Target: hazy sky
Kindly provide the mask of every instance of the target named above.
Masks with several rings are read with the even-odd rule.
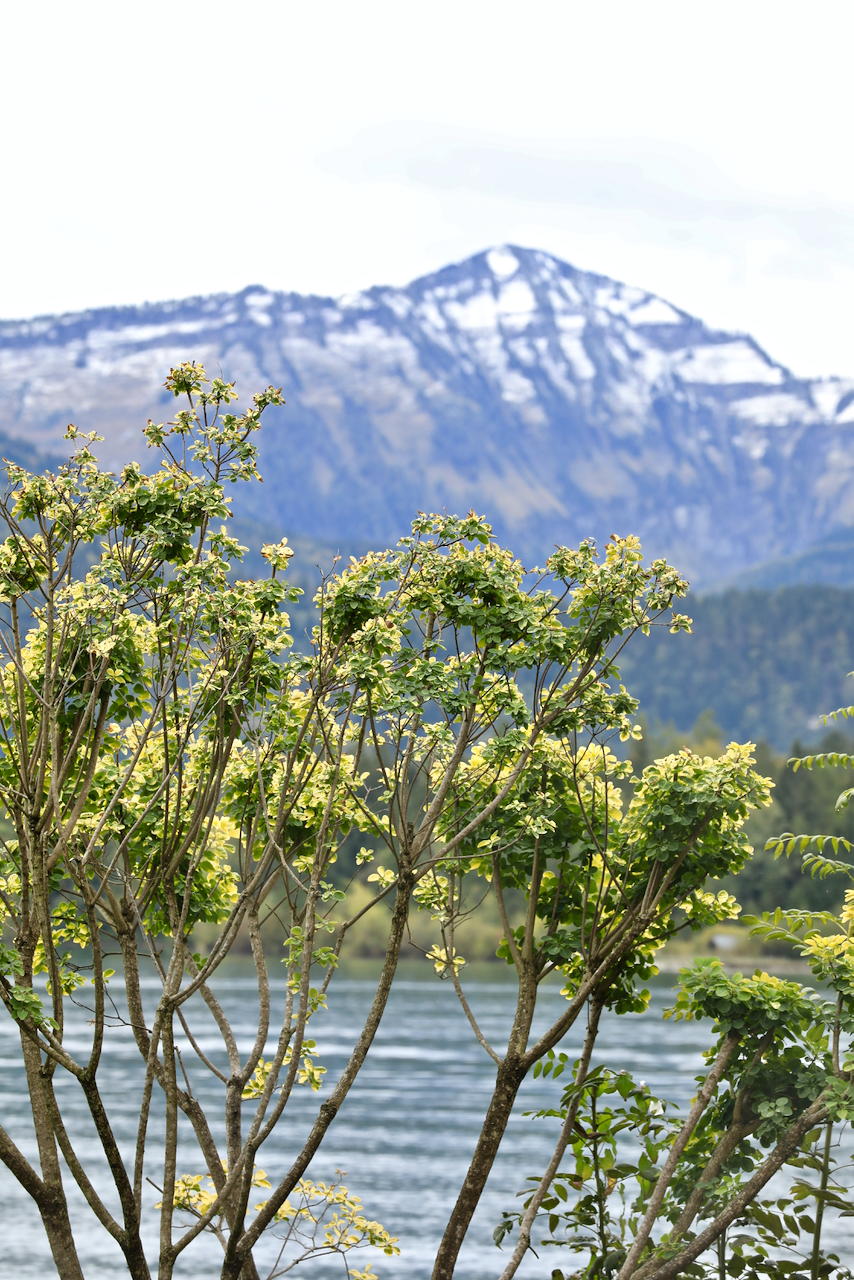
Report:
[[[262,0],[12,4],[0,6],[0,225],[3,249],[0,316],[9,317],[242,288],[246,284],[337,294],[377,283],[401,283],[495,243],[510,242],[546,249],[574,263],[651,289],[714,325],[750,331],[772,354],[801,374],[854,373],[854,169],[852,147],[854,4],[814,0],[582,0],[429,0],[278,0]]]

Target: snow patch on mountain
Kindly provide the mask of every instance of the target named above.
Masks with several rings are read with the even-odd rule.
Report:
[[[683,323],[685,317],[661,299],[654,297],[647,297],[641,304],[633,308],[628,314],[628,319],[633,326],[661,325],[673,325]]]
[[[266,485],[252,495],[253,513],[315,537],[388,541],[405,532],[416,509],[478,509],[493,518],[497,532],[530,562],[543,559],[553,544],[616,531],[639,533],[652,553],[668,555],[702,585],[776,555],[795,554],[834,527],[854,522],[854,379],[798,380],[745,335],[715,332],[654,294],[571,266],[539,250],[502,245],[399,288],[379,286],[336,299],[275,292],[254,284],[242,292],[0,324],[0,430],[54,450],[69,420],[106,436],[101,457],[114,468],[133,455],[145,461],[138,428],[150,417],[167,420],[175,405],[161,385],[170,365],[193,358],[237,381],[242,397],[269,381],[284,388],[288,408],[270,416],[260,440]]]
[[[784,370],[770,362],[751,344],[742,339],[730,342],[695,347],[685,352],[674,365],[674,370],[684,381],[712,386],[721,386],[733,384],[767,384],[778,385],[785,380]]]

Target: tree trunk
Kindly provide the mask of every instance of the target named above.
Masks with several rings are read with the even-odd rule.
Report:
[[[384,1012],[396,970],[407,920],[414,879],[410,866],[401,866],[385,960],[372,1005],[358,1041],[331,1095],[322,1105],[310,1134],[287,1176],[267,1200],[265,1209],[258,1214],[249,1229],[240,1237],[232,1232],[219,1280],[245,1280],[242,1268],[252,1248],[302,1176],[338,1112],[358,1074],[372,1044]]]
[[[497,1070],[496,1084],[474,1155],[438,1251],[431,1280],[451,1280],[461,1246],[493,1165],[520,1087],[525,1075],[525,1070],[519,1059],[508,1055]]]
[[[808,1130],[827,1121],[827,1111],[823,1101],[824,1094],[819,1096],[785,1132],[774,1149],[751,1178],[718,1216],[675,1257],[660,1262],[660,1266],[651,1273],[651,1280],[672,1280],[685,1273],[686,1269],[697,1257],[714,1244],[722,1233],[733,1223],[795,1151]]]
[[[60,1280],[85,1280],[78,1258],[71,1228],[66,1199],[61,1187],[47,1187],[37,1203],[54,1261]]]
[[[151,1280],[151,1273],[144,1252],[138,1229],[128,1243],[122,1246],[129,1274],[132,1280]]]
[[[60,1280],[83,1280],[83,1274],[78,1259],[70,1222],[54,1134],[42,1077],[43,1068],[39,1049],[21,1029],[20,1039],[41,1169],[43,1188],[35,1198],[43,1223]]]

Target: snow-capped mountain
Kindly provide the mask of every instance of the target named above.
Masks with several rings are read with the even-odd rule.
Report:
[[[248,288],[239,293],[0,324],[0,431],[55,451],[68,421],[106,436],[99,455],[111,467],[142,453],[139,429],[149,417],[168,418],[174,403],[161,387],[169,366],[191,357],[237,381],[244,398],[268,382],[283,386],[288,404],[262,431],[264,487],[252,493],[251,514],[291,532],[350,542],[387,543],[406,531],[416,509],[479,510],[530,565],[543,559],[555,543],[636,531],[651,554],[666,554],[699,585],[708,585],[764,560],[796,554],[854,518],[854,380],[805,381],[795,378],[745,335],[716,332],[654,295],[575,268],[542,252],[505,245],[399,288],[383,287],[336,299]]]

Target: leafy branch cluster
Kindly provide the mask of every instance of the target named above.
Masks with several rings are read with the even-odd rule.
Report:
[[[428,957],[454,988],[477,1041],[495,1064],[495,1087],[468,1173],[436,1253],[434,1280],[449,1280],[524,1080],[551,1056],[580,1017],[588,1029],[553,1160],[522,1214],[509,1276],[529,1248],[531,1229],[572,1142],[581,1177],[592,1125],[579,1118],[601,1082],[600,1118],[625,1083],[589,1067],[601,1014],[645,1009],[657,950],[676,933],[734,917],[738,904],[706,882],[740,869],[752,854],[743,823],[770,795],[749,745],[731,744],[718,759],[680,750],[635,774],[613,749],[637,735],[637,702],[619,681],[625,645],[659,626],[686,633],[691,619],[675,611],[689,584],[662,559],[646,563],[635,537],[560,549],[529,573],[479,517],[420,514],[396,547],[366,554],[320,580],[308,651],[293,649],[287,609],[299,596],[283,577],[291,556],[286,541],[262,548],[270,573],[250,582],[237,576],[244,549],[228,533],[228,484],[257,479],[256,434],[266,408],[282,404],[281,392],[269,387],[239,416],[234,386],[190,363],[172,370],[165,384],[181,404],[171,422],[145,428],[159,467],[100,471],[87,436],[70,427],[71,459],[54,474],[34,475],[10,463],[0,514],[8,535],[0,546],[0,801],[10,826],[2,845],[0,999],[19,1032],[21,1069],[32,1109],[38,1160],[33,1164],[0,1126],[0,1160],[35,1201],[62,1280],[83,1280],[65,1189],[70,1176],[137,1280],[150,1280],[154,1254],[141,1229],[149,1179],[159,1188],[156,1275],[170,1280],[183,1254],[206,1232],[222,1245],[221,1280],[253,1280],[276,1239],[274,1275],[310,1254],[397,1246],[340,1184],[311,1181],[308,1172],[366,1059],[387,1005],[412,909],[430,912],[437,935]],[[827,1014],[766,976],[734,982],[709,966],[689,981],[679,1012],[714,1018],[720,1032],[699,1114],[673,1140],[662,1171],[639,1210],[620,1280],[646,1266],[651,1249],[671,1249],[655,1276],[665,1280],[705,1238],[687,1233],[732,1153],[709,1147],[719,1126],[775,1143],[783,1162],[823,1117],[842,1113],[845,1066],[826,1074]],[[355,924],[382,903],[388,908],[385,956],[370,1007],[335,1081],[317,1058],[318,1028],[334,1022],[333,984]],[[499,952],[518,988],[507,1043],[490,1044],[465,993],[459,928],[490,897],[503,926]],[[120,1151],[99,1078],[106,1036],[118,1025],[130,1026],[139,1058],[134,1151]],[[242,1045],[216,994],[217,976],[239,937],[248,939],[255,971],[257,1028],[251,1046]],[[300,1085],[320,1095],[319,1105],[276,1175],[264,1150]],[[97,1190],[67,1123],[71,1096],[83,1097],[114,1187],[109,1201]],[[701,1201],[687,1200],[666,1244],[652,1244],[651,1224],[677,1204],[688,1161],[700,1177]],[[541,983],[558,973],[566,1003],[549,1027],[533,1032]],[[92,1001],[87,1052],[71,1051],[69,1011]],[[333,870],[351,832],[364,841],[348,885]],[[663,1134],[653,1104],[630,1096],[654,1146]],[[269,963],[285,975],[284,1008],[274,1010]],[[185,1142],[196,1149],[196,1170],[178,1169]],[[365,896],[348,917],[348,887],[357,880]],[[144,975],[157,978],[156,1006],[143,1001]],[[164,1110],[163,1137],[155,1136],[155,1103]],[[509,894],[525,905],[520,921],[511,911]]]

